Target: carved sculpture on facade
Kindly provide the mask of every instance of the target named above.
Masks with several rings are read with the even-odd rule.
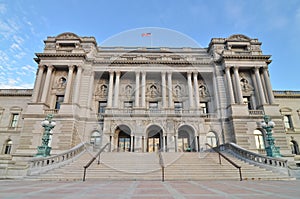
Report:
[[[253,91],[253,87],[250,85],[249,80],[245,77],[246,75],[242,73],[240,76],[241,76],[240,82],[241,88],[244,93],[249,93],[247,92]]]
[[[199,96],[203,98],[210,96],[209,95],[209,93],[206,85],[201,79],[199,82],[199,87],[198,85],[199,91]]]
[[[108,94],[108,87],[107,82],[103,80],[99,80],[96,86],[95,87],[95,96],[97,96],[99,98],[106,98]]]
[[[152,98],[158,97],[160,94],[160,89],[158,85],[157,84],[157,83],[152,82],[154,83],[149,83],[147,86],[147,96],[151,97]]]

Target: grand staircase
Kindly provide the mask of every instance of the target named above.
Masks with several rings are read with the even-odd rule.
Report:
[[[164,169],[164,180],[235,180],[239,180],[240,178],[238,170],[225,160],[223,158],[221,166],[219,163],[219,158],[218,154],[213,152],[193,153],[179,153],[171,152],[161,153],[161,157],[158,153],[144,153],[110,152],[101,152],[100,165],[97,160],[87,169],[86,180],[91,180],[95,179],[100,180],[163,180],[163,174],[161,164],[163,161]],[[49,171],[43,174],[33,176],[29,176],[27,178],[45,180],[62,180],[67,181],[82,180],[83,176],[83,167],[93,157],[92,153],[86,151],[81,156],[71,163],[63,167]],[[255,166],[249,164],[239,160],[232,156],[229,158],[241,167],[243,180],[282,180],[291,179],[290,177]]]

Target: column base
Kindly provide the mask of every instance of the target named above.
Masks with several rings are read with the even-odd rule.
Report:
[[[39,146],[37,147],[38,153],[34,156],[39,157],[45,157],[50,156],[51,148],[52,147],[46,146]]]

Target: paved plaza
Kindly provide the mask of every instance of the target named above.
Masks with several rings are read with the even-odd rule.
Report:
[[[156,181],[102,181],[90,180],[85,182],[77,181],[67,182],[69,181],[46,181],[24,180],[0,180],[0,198],[3,199],[54,199],[103,199],[153,199],[161,198],[166,199],[192,199],[201,198],[219,199],[223,198],[238,199],[277,199],[286,198],[284,199],[300,198],[300,181],[213,181],[168,181],[164,182]]]

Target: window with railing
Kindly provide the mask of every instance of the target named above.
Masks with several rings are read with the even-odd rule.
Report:
[[[64,99],[64,95],[57,95],[56,98],[55,109],[59,110],[62,103],[63,103]]]
[[[207,114],[208,112],[208,103],[206,102],[200,102],[200,110],[202,114]]]
[[[152,101],[154,102],[149,102],[149,109],[150,111],[154,111],[158,110],[158,102],[156,101]]]
[[[174,103],[174,107],[175,113],[179,113],[182,112],[183,106],[182,102],[176,101]]]

